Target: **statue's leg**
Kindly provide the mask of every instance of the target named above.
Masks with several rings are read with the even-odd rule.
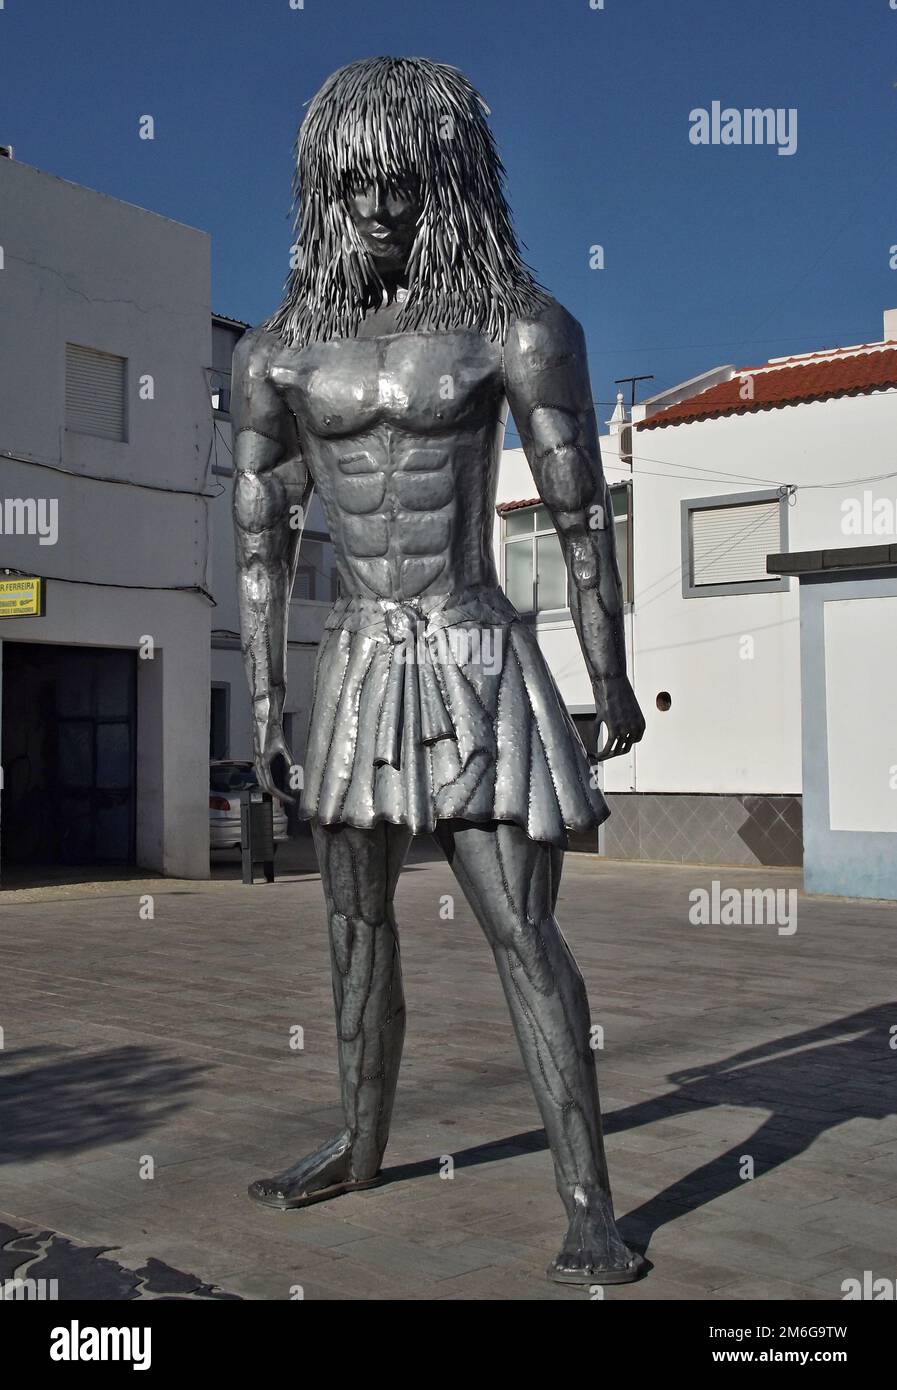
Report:
[[[564,852],[529,839],[522,828],[509,824],[478,825],[450,820],[437,825],[437,837],[493,949],[515,1030],[550,1143],[558,1188],[569,1218],[569,1229],[561,1251],[548,1270],[549,1278],[570,1283],[622,1283],[640,1277],[648,1263],[627,1248],[615,1225],[603,1141],[588,1001],[581,974],[553,915]]]
[[[404,828],[381,823],[367,832],[347,826],[312,826],[328,912],[341,1087],[345,1126],[335,1137],[283,1173],[251,1184],[249,1192],[257,1201],[281,1208],[304,1206],[358,1187],[376,1185],[387,1141],[405,1028],[405,1009],[393,896],[411,836]]]

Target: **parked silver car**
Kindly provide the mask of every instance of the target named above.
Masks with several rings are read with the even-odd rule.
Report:
[[[243,789],[257,785],[256,770],[250,761],[216,760],[210,762],[210,791],[209,800],[210,850],[239,849],[241,832],[240,793]],[[275,846],[288,838],[287,817],[282,803],[275,800],[273,808],[273,826]]]

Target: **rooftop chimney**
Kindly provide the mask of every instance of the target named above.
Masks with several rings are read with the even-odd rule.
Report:
[[[897,309],[884,310],[884,328],[883,335],[885,341],[897,341]]]
[[[632,467],[632,428],[626,408],[622,391],[617,391],[616,405],[608,424],[611,437],[616,438],[619,462],[623,466]]]
[[[14,157],[14,149],[12,145],[0,145],[0,157],[4,157],[12,160]]]

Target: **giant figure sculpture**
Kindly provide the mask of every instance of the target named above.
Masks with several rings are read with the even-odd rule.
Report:
[[[528,627],[500,589],[491,549],[496,479],[508,403],[541,496],[555,523],[570,576],[570,604],[606,737],[599,758],[626,753],[645,725],[626,674],[621,591],[608,493],[602,472],[583,335],[578,323],[535,282],[520,256],[502,189],[503,172],[477,91],[454,69],[422,59],[379,58],[354,63],[331,76],[310,104],[297,144],[297,237],[285,300],[271,319],[240,341],[234,360],[235,514],[243,649],[253,699],[256,762],[261,785],[277,795],[272,768],[279,757],[293,764],[282,730],[288,607],[299,547],[295,518],[316,487],[336,553],[340,587],[318,654],[300,811],[311,821],[329,917],[344,1129],[286,1172],[251,1184],[251,1196],[278,1209],[299,1207],[379,1182],[400,1063],[405,1015],[393,894],[412,835],[433,832],[490,942],[547,1135],[570,1228],[548,1276],[565,1283],[622,1283],[640,1276],[647,1263],[626,1247],[615,1226],[602,1135],[588,1005],[582,978],[553,916],[568,828],[596,828],[608,814],[593,768]]]

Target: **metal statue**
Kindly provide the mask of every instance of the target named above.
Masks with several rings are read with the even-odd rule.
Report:
[[[340,587],[318,655],[299,813],[311,821],[328,910],[344,1121],[342,1131],[284,1173],[253,1183],[250,1195],[271,1207],[299,1207],[379,1183],[400,1062],[405,1014],[393,896],[410,840],[418,832],[433,832],[491,945],[546,1132],[570,1229],[548,1275],[561,1283],[619,1283],[638,1278],[648,1264],[623,1243],[612,1214],[585,984],[553,915],[568,831],[596,828],[609,814],[592,766],[528,625],[499,588],[492,543],[497,471],[509,404],[543,502],[554,520],[570,576],[570,604],[606,737],[599,759],[625,753],[643,734],[645,723],[626,674],[621,587],[581,327],[536,283],[521,258],[503,192],[503,173],[480,97],[459,71],[421,58],[377,58],[354,63],[331,76],[311,102],[297,141],[297,238],[284,303],[271,319],[242,339],[234,358],[235,515],[243,650],[253,701],[256,762],[261,785],[276,795],[274,763],[294,763],[283,732],[288,604],[298,556],[297,517],[316,487],[336,554]]]

